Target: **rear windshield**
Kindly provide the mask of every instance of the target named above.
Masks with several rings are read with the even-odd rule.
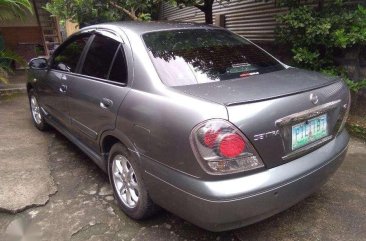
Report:
[[[143,39],[147,47],[149,54],[158,73],[164,84],[171,86],[175,86],[192,85],[211,82],[223,81],[238,78],[245,78],[251,76],[285,69],[276,60],[246,40],[228,31],[216,29],[191,29],[187,30],[181,30],[150,32],[143,35]]]

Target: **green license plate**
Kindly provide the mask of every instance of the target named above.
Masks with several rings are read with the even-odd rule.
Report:
[[[327,115],[325,114],[320,116],[310,119],[307,121],[292,126],[292,150],[296,150],[297,149],[307,145],[322,138],[327,136],[328,134],[327,121]]]

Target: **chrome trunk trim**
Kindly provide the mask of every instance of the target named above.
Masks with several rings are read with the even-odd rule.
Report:
[[[284,117],[279,119],[275,121],[275,125],[278,127],[282,127],[291,124],[305,121],[314,117],[318,116],[338,107],[341,102],[341,100],[339,99],[322,105],[317,106],[313,108]]]

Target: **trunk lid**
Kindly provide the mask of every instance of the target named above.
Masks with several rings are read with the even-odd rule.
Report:
[[[282,96],[306,91],[328,85],[338,80],[337,78],[328,76],[315,72],[294,68],[287,69],[249,77],[224,81],[208,83],[196,85],[192,85],[172,87],[187,94],[225,105],[229,105],[240,104],[274,98]]]

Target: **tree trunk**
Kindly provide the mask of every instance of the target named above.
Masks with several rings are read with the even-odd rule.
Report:
[[[205,0],[204,5],[195,4],[192,6],[194,6],[201,10],[205,15],[205,23],[208,24],[213,24],[213,17],[212,8],[214,0]]]
[[[213,24],[213,17],[212,8],[212,4],[211,7],[206,9],[205,13],[204,11],[205,17],[205,23],[208,24]]]
[[[318,11],[321,12],[324,8],[324,0],[318,0]]]
[[[345,57],[348,66],[346,66],[347,71],[350,78],[355,81],[360,81],[361,79],[361,72],[360,59],[361,47],[359,46],[355,46],[353,47],[348,49],[346,54]]]

